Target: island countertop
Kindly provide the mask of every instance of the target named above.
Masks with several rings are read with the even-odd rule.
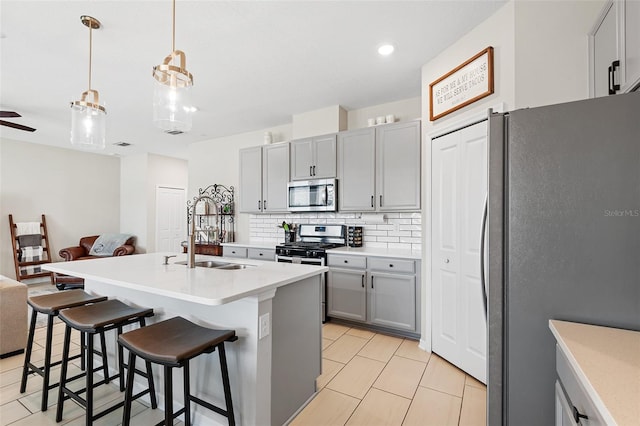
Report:
[[[164,265],[164,257],[175,253],[151,253],[134,255],[45,264],[42,268],[53,272],[80,277],[91,280],[97,280],[114,285],[206,305],[220,305],[251,296],[325,272],[329,268],[317,266],[209,256],[196,256],[196,260],[213,260],[240,264],[255,265],[244,269],[228,270],[201,267],[191,268],[176,263],[188,259],[184,253],[168,260],[168,265]]]
[[[636,424],[640,415],[640,332],[557,320],[549,320],[549,327],[570,364],[574,369],[586,392],[602,415],[607,424],[629,425]]]

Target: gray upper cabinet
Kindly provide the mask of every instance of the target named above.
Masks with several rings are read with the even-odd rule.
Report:
[[[589,36],[590,96],[596,97],[629,92],[640,85],[640,2],[633,0],[611,0],[606,3]]]
[[[339,211],[419,211],[421,204],[420,183],[421,167],[420,121],[410,121],[339,133],[338,138],[338,183]]]
[[[290,144],[290,158],[291,180],[302,180],[326,178],[332,178],[336,177],[336,134],[315,137],[292,141]]]
[[[289,147],[287,143],[248,148],[240,150],[239,211],[243,213],[260,213],[287,212],[287,184],[289,180]]]
[[[340,211],[375,211],[375,129],[369,128],[358,130],[338,133],[338,194]]]
[[[376,185],[379,210],[384,211],[407,210],[420,210],[421,147],[420,140],[420,121],[415,121],[399,123],[386,126],[376,127],[376,142],[377,180]]]
[[[240,168],[238,197],[239,203],[239,212],[246,213],[258,213],[262,212],[262,147],[258,146],[239,150]]]
[[[263,196],[262,211],[266,213],[279,212],[287,212],[287,184],[289,180],[289,146],[286,142],[278,144],[263,146],[263,164],[262,162],[263,186],[262,190]]]

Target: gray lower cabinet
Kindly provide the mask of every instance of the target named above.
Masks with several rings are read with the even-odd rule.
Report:
[[[420,269],[419,262],[415,260],[369,256],[333,254],[328,253],[329,270],[327,285],[327,308],[328,316],[412,333],[420,332],[418,318],[420,303],[418,274]]]
[[[328,315],[341,318],[358,321],[366,321],[366,300],[367,294],[365,286],[366,274],[366,270],[349,270],[333,268],[329,270],[327,294]]]
[[[410,331],[416,330],[416,313],[415,309],[416,293],[416,280],[414,275],[409,276],[380,273],[370,273],[370,284],[371,288],[370,297],[370,314],[369,323],[377,325]]]

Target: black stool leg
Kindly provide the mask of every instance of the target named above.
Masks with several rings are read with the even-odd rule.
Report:
[[[172,367],[166,366],[164,368],[164,377],[165,375],[164,385],[165,419],[165,426],[169,426],[173,424],[173,406],[172,402],[173,396],[172,391],[173,387],[172,380]]]
[[[94,342],[94,334],[88,334],[87,339],[87,360],[86,383],[86,426],[92,426],[93,408],[93,374],[94,366],[93,368]]]
[[[105,384],[108,384],[110,381],[110,379],[108,367],[108,363],[106,349],[106,342],[105,338],[104,331],[99,331],[101,346],[101,353],[103,369],[104,374]]]
[[[30,369],[29,365],[31,357],[32,352],[35,329],[37,317],[37,311],[32,308],[32,313],[29,331],[25,356],[22,375],[21,383],[20,388],[20,393],[25,393],[26,389],[27,380]]]
[[[122,345],[118,344],[118,348],[117,354],[118,360],[119,382],[120,392],[123,392],[125,390],[124,371],[124,353]],[[116,339],[122,332],[122,328],[120,325],[117,329],[117,334]],[[132,367],[128,366],[129,370]]]
[[[130,351],[129,352],[127,375],[127,378],[125,392],[123,417],[122,426],[130,426],[131,409],[133,389],[133,385],[135,370],[135,364],[136,356],[134,352]]]
[[[221,368],[223,385],[224,390],[228,422],[230,426],[235,425],[235,420],[232,401],[228,369],[227,366],[225,349],[224,342],[218,346],[218,350]]]
[[[41,406],[41,411],[46,411],[48,404],[48,396],[50,376],[51,363],[51,359],[53,326],[54,315],[47,315],[47,331],[45,351],[44,367],[43,386],[43,391]]]
[[[183,366],[183,379],[184,383],[183,387],[184,399],[184,422],[185,426],[191,426],[191,422],[190,405],[191,401],[190,394],[190,378],[189,361],[187,360]]]
[[[68,325],[65,328],[65,334],[63,346],[62,362],[61,367],[59,390],[58,396],[56,416],[56,421],[59,422],[62,420],[64,403],[64,397],[66,386],[69,353],[71,329]]]
[[[85,354],[86,348],[86,340],[84,332],[80,332],[80,350],[81,358],[80,356],[81,366],[81,370],[85,372],[86,366],[86,352]]]
[[[154,383],[153,374],[150,361],[146,360],[145,362],[148,379],[149,393],[150,391],[151,408],[156,410],[157,406],[157,401],[155,393],[155,388]]]

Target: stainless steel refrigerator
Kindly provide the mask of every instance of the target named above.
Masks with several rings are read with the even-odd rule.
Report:
[[[488,419],[490,425],[554,425],[555,341],[548,327],[549,318],[640,330],[640,92],[490,115],[489,130],[488,261]]]

